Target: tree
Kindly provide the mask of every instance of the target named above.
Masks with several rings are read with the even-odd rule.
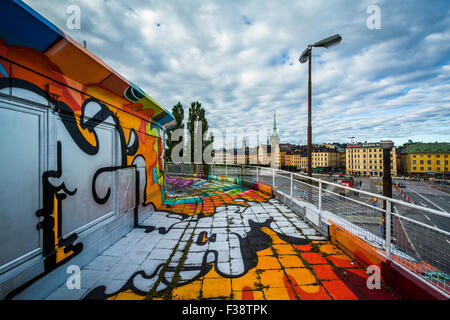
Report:
[[[176,121],[176,127],[174,130],[182,128],[184,128],[184,110],[182,105],[179,101],[177,104],[173,106],[172,110],[172,114],[174,117]],[[174,146],[180,142],[181,141],[172,141],[172,131],[169,131],[167,135],[167,139],[168,138],[166,142],[167,146],[166,152],[166,156],[169,161],[172,161],[171,156],[172,150]]]
[[[200,102],[196,101],[191,103],[191,107],[189,109],[189,113],[187,125],[187,130],[188,128],[191,144],[191,158],[193,162],[195,158],[194,155],[194,150],[195,146],[194,139],[196,131],[200,129],[195,127],[195,122],[197,121],[201,122],[202,126],[202,143],[201,145],[202,149],[202,153],[214,140],[212,132],[207,139],[203,139],[204,133],[209,129],[208,122],[205,116],[205,109],[202,107]],[[203,154],[201,156],[201,162],[204,163]]]

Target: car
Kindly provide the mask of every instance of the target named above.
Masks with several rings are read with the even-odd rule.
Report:
[[[399,184],[398,182],[398,187],[402,188],[406,188],[406,185],[404,183],[400,182]]]

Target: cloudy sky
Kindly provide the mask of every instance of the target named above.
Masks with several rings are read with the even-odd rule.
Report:
[[[139,86],[169,110],[180,100],[186,111],[192,101],[200,101],[205,108],[210,127],[222,130],[226,128],[239,128],[249,133],[271,129],[275,109],[281,142],[306,144],[307,106],[307,64],[299,64],[298,57],[307,45],[339,32],[343,39],[340,45],[329,49],[321,48],[313,49],[312,69],[313,89],[313,143],[332,142],[349,142],[352,135],[356,141],[377,141],[390,138],[400,145],[410,139],[423,142],[450,141],[450,2],[429,0],[417,1],[355,1],[303,0],[251,1],[219,0],[213,1],[179,0],[150,1],[138,0],[117,1],[105,0],[26,0],[25,2],[79,42],[86,40],[88,49],[101,58],[114,69]],[[69,29],[67,24],[69,5],[76,5],[80,8],[81,22],[80,29]],[[380,7],[381,29],[369,29],[366,22],[374,16],[366,10],[371,4]]]

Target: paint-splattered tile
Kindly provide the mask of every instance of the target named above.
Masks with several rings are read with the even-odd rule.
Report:
[[[331,298],[326,291],[322,285],[318,284],[314,285],[307,285],[293,286],[294,289],[298,297],[302,300],[331,300]]]
[[[279,255],[278,258],[279,261],[284,268],[295,268],[304,267],[304,263],[303,262],[298,256],[294,255]]]
[[[338,280],[339,278],[337,274],[338,270],[337,270],[333,267],[331,265],[325,264],[315,264],[317,265],[312,265],[312,268],[314,273],[319,280]]]
[[[264,295],[267,300],[290,300],[290,295],[289,297],[288,289],[285,287],[272,287],[268,288],[263,288]]]
[[[286,268],[285,271],[286,274],[288,279],[291,280],[292,285],[304,285],[313,284],[317,282],[317,279],[311,271],[307,268]]]
[[[345,268],[359,267],[360,266],[351,259],[351,258],[346,255],[342,254],[343,255],[333,255],[327,256],[327,260],[328,258],[336,267]]]
[[[210,299],[213,298],[229,298],[231,295],[231,280],[226,278],[204,278],[202,285],[202,298]]]
[[[294,245],[295,248],[303,252],[311,251],[312,250],[312,246],[310,244],[307,244],[303,245]]]
[[[286,276],[282,270],[263,270],[260,274],[259,272],[260,281],[263,286],[267,286],[271,288],[281,287],[285,287],[284,286],[283,278]]]
[[[83,269],[94,270],[104,270],[106,271],[111,269],[117,262],[120,258],[121,257],[112,256],[100,255],[84,267]]]
[[[324,243],[320,245],[319,246],[319,250],[324,254],[329,255],[334,254],[334,255],[338,254],[342,254],[342,251],[335,246],[329,243]]]
[[[272,247],[276,252],[279,255],[297,255],[297,253],[294,249],[293,246],[284,242],[283,244],[276,244],[272,245]]]
[[[306,260],[309,264],[313,265],[314,264],[328,264],[328,262],[323,256],[318,253],[312,252],[303,252],[305,253],[301,253],[301,257]]]
[[[87,291],[87,289],[71,289],[73,290],[63,287],[61,287],[57,289],[47,297],[46,296],[45,300],[78,300],[83,297],[84,293],[85,295]]]
[[[261,290],[244,290],[242,291],[233,291],[233,300],[265,300],[264,297],[263,291]]]
[[[358,295],[354,292],[348,287],[346,285],[343,281],[339,280],[332,280],[330,281],[322,281],[321,283],[325,288],[334,300],[358,300]]]
[[[261,256],[259,257],[258,258],[258,268],[263,269],[261,270],[272,269],[281,269],[280,263],[279,263],[277,258],[273,256]]]
[[[172,292],[172,299],[177,300],[195,300],[200,298],[202,284],[202,280],[197,280],[193,282],[179,287],[174,288]]]

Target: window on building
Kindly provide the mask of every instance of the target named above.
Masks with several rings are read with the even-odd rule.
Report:
[[[429,154],[426,156],[429,158],[431,158],[431,155]]]
[[[431,171],[431,167],[428,167],[428,170]]]
[[[413,164],[416,164],[416,160],[413,160]]]
[[[440,160],[438,160],[436,161],[437,165],[440,165]]]
[[[420,167],[420,170],[423,171],[424,169],[424,167]]]
[[[424,161],[422,160],[420,160],[420,164],[424,164]]]
[[[416,170],[416,167],[414,165],[413,170]]]
[[[430,165],[431,164],[431,160],[428,160],[427,163],[428,164]]]

